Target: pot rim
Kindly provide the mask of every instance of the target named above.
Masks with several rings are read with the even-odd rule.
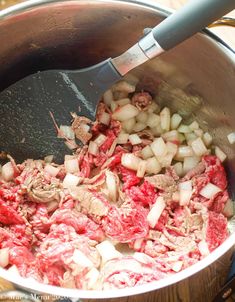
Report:
[[[174,284],[187,278],[197,273],[212,264],[234,246],[235,240],[235,233],[232,233],[220,246],[205,258],[180,272],[160,280],[129,288],[109,290],[102,291],[98,290],[91,290],[69,289],[56,286],[48,285],[36,281],[32,278],[24,278],[0,267],[0,277],[1,277],[27,290],[30,290],[34,293],[46,293],[54,296],[55,297],[68,297],[76,299],[80,298],[91,299],[96,299],[115,298],[140,294],[152,291]],[[0,11],[0,22],[6,18],[23,12],[50,4],[59,4],[63,2],[73,3],[82,2],[79,0],[28,0],[28,1],[18,4]],[[175,11],[162,5],[157,4],[151,0],[89,0],[89,2],[113,3],[117,4],[118,2],[123,3],[131,4],[135,6],[140,6],[154,10],[165,16],[166,16]],[[203,31],[206,37],[212,41],[218,48],[235,63],[235,54],[231,48],[229,47],[220,39],[209,30],[205,29]]]

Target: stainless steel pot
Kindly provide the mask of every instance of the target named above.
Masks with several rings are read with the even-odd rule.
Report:
[[[16,80],[38,70],[54,68],[79,68],[94,64],[108,57],[114,57],[121,53],[134,43],[143,33],[143,29],[154,26],[171,12],[149,1],[115,0],[45,1],[32,0],[0,12],[0,39],[1,43],[0,54],[0,90]],[[186,116],[196,117],[205,129],[210,129],[215,138],[216,143],[228,154],[228,159],[226,164],[230,185],[231,198],[235,199],[235,189],[233,185],[235,178],[235,145],[230,145],[226,137],[228,133],[235,131],[235,107],[233,103],[235,99],[235,54],[206,30],[203,34],[199,34],[167,53],[134,71],[140,79],[142,86],[146,85],[146,73],[152,80],[152,93],[156,88],[153,78],[160,77],[165,80],[166,86],[171,88],[171,92],[161,96],[161,102],[180,110]],[[40,284],[31,279],[24,279],[5,270],[0,268],[0,277],[7,279],[17,286],[32,292],[71,297],[76,301],[77,297],[84,298],[105,298],[129,296],[156,290],[180,281],[198,272],[214,262],[224,254],[235,244],[235,232],[217,249],[202,261],[181,272],[162,280],[133,288],[108,291],[89,291],[61,288]],[[185,91],[201,96],[196,98],[189,98],[181,91]]]

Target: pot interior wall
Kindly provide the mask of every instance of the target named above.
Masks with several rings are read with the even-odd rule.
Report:
[[[163,10],[159,11],[153,8],[137,4],[118,1],[60,1],[62,2],[45,5],[5,17],[0,23],[0,39],[1,43],[0,56],[0,90],[26,75],[41,70],[52,68],[80,68],[96,63],[108,57],[113,57],[120,54],[139,39],[143,34],[143,28],[151,27],[160,22],[165,13]],[[234,85],[235,79],[234,56],[230,58],[228,53],[208,37],[199,34],[186,42],[158,58],[132,72],[140,78],[139,88],[146,88],[155,95],[157,91],[159,78],[163,79],[171,88],[171,92],[161,96],[161,102],[170,106],[186,115],[197,119],[205,129],[210,129],[215,138],[216,142],[228,155],[227,168],[231,185],[234,181],[235,169],[235,147],[229,144],[226,137],[228,133],[235,130],[235,107],[233,103],[235,96],[235,90]],[[180,88],[194,95],[200,95],[201,98],[184,97]]]

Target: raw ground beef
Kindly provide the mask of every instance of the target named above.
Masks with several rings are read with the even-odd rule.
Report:
[[[164,119],[170,110],[166,109],[158,115],[160,109],[152,100],[151,94],[144,92],[133,93],[133,86],[129,84],[124,89],[130,89],[130,100],[126,91],[113,90],[113,95],[120,95],[135,114],[140,114],[143,119],[151,115],[157,122],[163,118],[162,127],[167,127],[164,131],[161,127],[153,132],[151,121],[146,123],[150,125],[144,130],[139,117],[135,125],[139,130],[129,130],[130,125],[120,117],[120,121],[114,119],[116,110],[111,108],[114,101],[101,103],[97,115],[97,121],[91,126],[89,134],[85,133],[90,121],[74,116],[73,129],[77,137],[82,136],[84,142],[88,140],[93,143],[77,149],[73,155],[66,156],[64,164],[59,165],[41,160],[27,160],[21,164],[17,164],[10,158],[7,174],[3,165],[0,177],[0,254],[5,257],[2,266],[7,269],[14,267],[21,276],[33,278],[40,282],[66,287],[84,289],[108,289],[130,287],[157,280],[178,272],[199,261],[215,249],[228,237],[227,220],[223,213],[224,208],[229,199],[225,172],[220,160],[216,156],[205,154],[201,157],[198,165],[182,176],[177,174],[175,166],[179,144],[175,144],[174,131],[169,134],[169,123]],[[175,153],[158,155],[159,149],[154,149],[151,143],[163,133],[172,140],[163,142]],[[208,197],[202,196],[202,190],[209,184],[218,191]],[[125,162],[125,156],[133,155],[138,167],[133,167],[133,162]],[[150,147],[145,159],[141,152],[145,147]],[[185,191],[190,194],[188,199],[182,199],[181,193]],[[132,133],[132,142],[124,139]]]

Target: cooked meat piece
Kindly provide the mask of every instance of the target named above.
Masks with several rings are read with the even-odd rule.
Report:
[[[147,92],[139,92],[134,94],[131,100],[132,104],[136,106],[139,110],[146,110],[149,104],[150,105],[152,102],[152,96]]]
[[[89,124],[91,124],[91,120],[83,116],[77,116],[77,115],[73,113],[73,115],[72,115],[74,119],[71,126],[72,126],[72,130],[74,131],[76,138],[80,140],[83,144],[85,144],[91,139],[92,135],[89,131]]]

